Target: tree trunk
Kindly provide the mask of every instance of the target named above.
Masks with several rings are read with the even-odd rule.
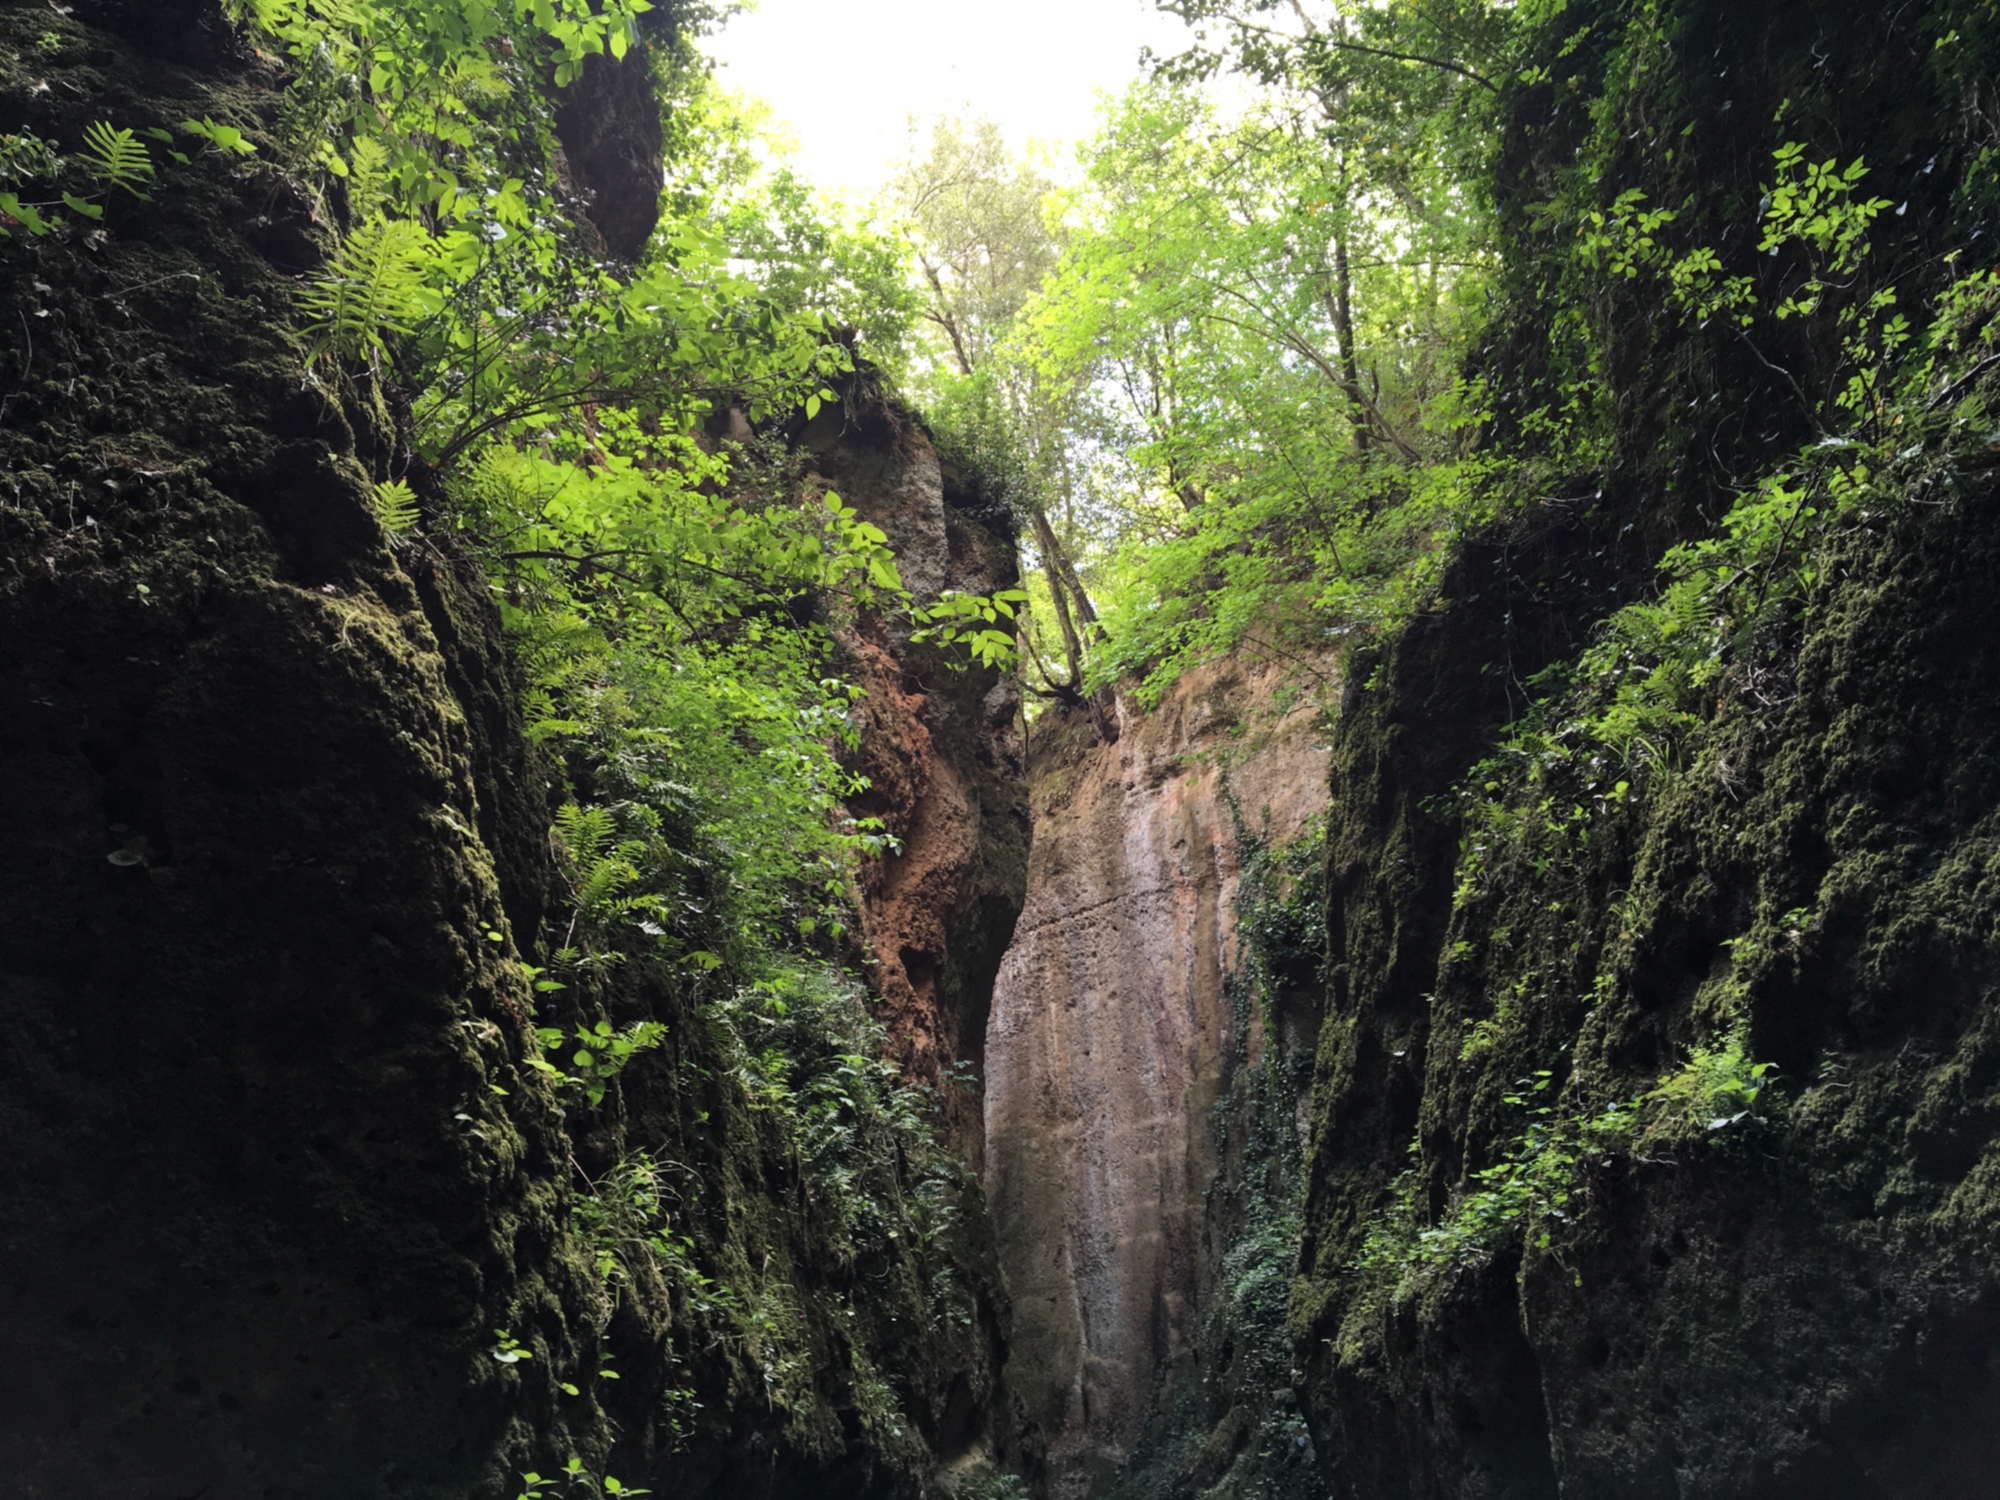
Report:
[[[1070,687],[1081,693],[1083,678],[1081,659],[1082,643],[1074,622],[1066,595],[1069,585],[1065,577],[1066,567],[1063,552],[1040,505],[1031,504],[1026,507],[1043,561],[1059,625],[1063,636]],[[1079,589],[1078,596],[1086,609],[1089,605]]]
[[[1349,251],[1347,234],[1344,229],[1336,234],[1334,242],[1334,317],[1341,355],[1342,377],[1351,406],[1356,450],[1363,455],[1369,450],[1373,414],[1361,386],[1353,326]]]

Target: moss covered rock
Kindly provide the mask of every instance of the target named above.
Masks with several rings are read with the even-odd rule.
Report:
[[[538,1072],[527,962],[542,954],[559,889],[547,837],[558,773],[522,737],[518,682],[483,574],[446,542],[383,531],[372,498],[401,440],[392,399],[363,371],[309,370],[293,299],[333,243],[338,214],[287,160],[277,125],[286,80],[208,5],[81,0],[71,7],[0,3],[0,128],[75,148],[93,122],[142,130],[209,116],[245,129],[257,156],[157,152],[149,200],[113,195],[102,221],[0,238],[0,322],[17,331],[0,384],[0,884],[0,1017],[9,1039],[0,1067],[0,1277],[8,1285],[0,1456],[12,1495],[243,1497],[513,1496],[525,1469],[585,1468],[678,1495],[924,1495],[940,1462],[971,1445],[998,1358],[1002,1307],[976,1186],[962,1169],[925,1247],[879,1235],[860,1245],[805,1190],[795,1146],[751,1103],[718,1031],[671,979],[636,966],[605,997],[617,1014],[664,1021],[669,1041],[628,1070],[614,1116],[583,1133]],[[688,1256],[715,1292],[705,1310],[657,1276],[609,1290],[573,1218],[580,1161],[599,1167],[635,1149],[671,1165]],[[902,1191],[896,1161],[865,1167]],[[1004,870],[979,895],[1006,906]]]

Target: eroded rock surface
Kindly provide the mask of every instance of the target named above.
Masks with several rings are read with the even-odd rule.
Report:
[[[1325,803],[1325,760],[1309,704],[1260,724],[1282,680],[1277,670],[1228,663],[1191,674],[1154,713],[1127,713],[1117,744],[1089,744],[1086,725],[1042,723],[1033,761],[1034,834],[1026,904],[996,986],[986,1045],[986,1182],[1016,1316],[1008,1382],[1022,1422],[1046,1443],[1049,1493],[1066,1500],[1099,1491],[1140,1434],[1162,1373],[1189,1369],[1215,1260],[1204,1233],[1204,1197],[1220,1166],[1212,1112],[1227,1083],[1235,1019],[1224,981],[1237,956],[1234,911],[1244,834],[1280,843],[1295,836]]]
[[[333,244],[334,228],[282,166],[283,75],[238,41],[213,5],[0,0],[0,108],[13,128],[70,143],[104,117],[142,129],[213,115],[257,133],[259,163],[208,156],[162,172],[154,202],[114,201],[100,243],[15,240],[0,259],[0,319],[38,330],[0,402],[0,912],[0,1157],[9,1169],[0,1204],[0,1491],[11,1497],[500,1500],[569,1457],[662,1495],[909,1499],[933,1493],[936,1467],[978,1445],[1000,1355],[1002,1299],[976,1187],[962,1171],[931,1183],[949,1225],[921,1257],[909,1236],[849,1232],[815,1200],[795,1144],[748,1096],[686,976],[636,958],[605,983],[609,1013],[664,1024],[666,1039],[620,1074],[616,1116],[570,1113],[539,1073],[526,963],[547,964],[565,892],[547,834],[562,775],[522,734],[519,682],[485,576],[445,538],[387,536],[370,504],[403,435],[373,382],[304,378],[295,294]],[[671,1167],[677,1229],[715,1295],[706,1309],[643,1262],[613,1306],[571,1219],[579,1169],[597,1176],[637,1151]],[[994,686],[905,659],[902,691],[932,738],[934,765],[901,809],[915,850],[930,788],[955,775],[976,806],[1004,806],[1010,769],[980,764],[972,727]],[[959,864],[940,968],[990,974],[1018,903],[1024,819],[1013,864],[986,852]],[[997,581],[1012,555],[1005,531],[962,534]],[[912,932],[928,920],[915,895],[898,909]],[[502,1330],[532,1357],[495,1359]]]
[[[856,711],[864,739],[854,767],[871,785],[852,805],[855,815],[879,818],[898,849],[862,870],[862,937],[894,1053],[912,1078],[940,1090],[952,1135],[977,1171],[982,1153],[983,1123],[977,1090],[951,1080],[953,1066],[981,1060],[993,981],[1018,914],[1026,878],[1028,817],[1019,681],[925,642],[871,615],[841,633],[850,673],[866,693]],[[890,538],[904,581],[920,604],[933,602],[946,590],[982,595],[1017,586],[1020,576],[1010,515],[984,495],[973,477],[946,470],[927,434],[908,414],[860,392],[810,425],[803,439],[820,477]]]
[[[1994,879],[2000,764],[1996,509],[1990,462],[1915,409],[1861,516],[1804,544],[1800,592],[1757,650],[1727,653],[1666,753],[1607,755],[1600,812],[1559,778],[1481,772],[1545,665],[1581,658],[1618,604],[1652,594],[1668,546],[1705,535],[1736,492],[1818,435],[1797,393],[1831,384],[1830,314],[1801,319],[1786,352],[1746,363],[1706,319],[1670,328],[1655,296],[1605,287],[1609,463],[1565,492],[1592,498],[1513,519],[1461,544],[1430,608],[1355,658],[1336,736],[1328,867],[1331,984],[1314,1079],[1300,1277],[1291,1298],[1299,1387],[1329,1488],[1342,1499],[1949,1500],[1991,1493],[1996,1459],[2000,1198],[2000,886]],[[1577,170],[1591,193],[1675,191],[1679,226],[1713,224],[1725,271],[1765,297],[1783,271],[1740,223],[1783,142],[1835,142],[1897,186],[1870,264],[1910,306],[1951,247],[1991,235],[1991,115],[1962,105],[1997,73],[1991,31],[1946,68],[1935,40],[1975,10],[1679,1],[1655,9],[1597,8],[1589,56],[1563,84],[1520,87],[1498,150],[1505,260],[1521,289],[1490,366],[1534,380],[1535,352],[1569,312],[1546,268],[1574,265],[1574,235],[1526,209]],[[1573,1140],[1622,1101],[1646,1100],[1645,1124],[1604,1132],[1571,1159],[1539,1150],[1522,1103],[1537,1079]],[[1501,1232],[1476,1227],[1482,1191],[1532,1170],[1550,1174]],[[1582,40],[1574,12],[1537,27],[1523,56],[1553,59]],[[1755,1061],[1769,1064],[1752,1111],[1707,1107]],[[1472,1251],[1427,1265],[1417,1235],[1467,1233]],[[1465,818],[1457,787],[1504,797],[1504,813]],[[1646,67],[1626,72],[1622,38],[1645,37]],[[1529,722],[1561,725],[1581,692]]]

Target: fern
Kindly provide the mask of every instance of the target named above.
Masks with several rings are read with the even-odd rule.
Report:
[[[114,129],[106,122],[96,122],[86,129],[83,162],[96,176],[110,187],[121,188],[139,199],[147,199],[148,195],[140,189],[139,184],[152,179],[155,174],[148,150],[131,129]]]
[[[315,360],[329,351],[375,354],[382,349],[384,334],[407,336],[438,307],[437,300],[428,282],[433,252],[429,236],[420,225],[404,220],[390,220],[377,216],[357,227],[334,256],[326,272],[308,287],[300,300],[311,321],[307,331],[314,341],[311,356]]]
[[[400,479],[376,485],[375,490],[376,513],[379,523],[391,534],[403,534],[414,530],[420,518],[415,495],[406,481]]]
[[[614,810],[602,807],[584,809],[571,802],[557,812],[551,835],[556,854],[566,868],[574,903],[571,936],[580,929],[587,936],[603,937],[618,925],[628,924],[653,937],[665,937],[669,908],[661,896],[647,891],[640,862],[647,859],[649,848],[646,837],[622,839]],[[618,962],[616,950],[595,955],[598,962]],[[708,967],[701,961],[713,955],[694,955],[697,966]]]
[[[561,848],[570,862],[579,869],[586,869],[594,863],[615,832],[615,824],[611,812],[607,808],[596,807],[586,810],[572,801],[559,809],[554,819],[554,833]]]
[[[587,927],[598,929],[643,907],[646,900],[624,894],[640,880],[634,857],[644,846],[636,841],[613,843],[616,830],[611,812],[604,808],[580,809],[570,803],[558,812],[555,831],[571,868],[573,893],[579,920]]]
[[[347,160],[348,167],[347,192],[358,213],[366,214],[375,212],[388,200],[395,186],[390,174],[391,162],[389,150],[379,139],[364,135],[355,138],[348,151]]]

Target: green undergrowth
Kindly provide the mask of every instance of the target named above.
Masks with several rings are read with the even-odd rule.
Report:
[[[901,1080],[861,985],[839,962],[854,845],[810,798],[786,825],[781,796],[811,782],[782,752],[776,770],[752,735],[723,736],[689,758],[664,717],[545,736],[592,802],[563,807],[552,836],[568,895],[546,924],[547,959],[527,972],[537,996],[539,1067],[563,1100],[572,1139],[571,1229],[593,1272],[599,1325],[616,1343],[627,1320],[652,1329],[665,1365],[668,1433],[677,1444],[696,1440],[709,1413],[728,1423],[750,1408],[771,1414],[803,1450],[831,1456],[847,1445],[831,1401],[851,1407],[871,1441],[912,1476],[925,1467],[905,1369],[887,1369],[884,1335],[970,1345],[984,1297],[963,1240],[978,1188],[940,1135],[938,1097]],[[793,863],[753,878],[743,842],[775,825],[798,833]],[[730,769],[745,782],[769,782],[772,802],[742,814],[697,778]],[[866,1293],[839,1290],[842,1267],[867,1270]]]
[[[1514,1081],[1502,1103],[1526,1115],[1526,1127],[1493,1164],[1473,1172],[1443,1213],[1433,1218],[1424,1208],[1426,1174],[1415,1164],[1394,1181],[1387,1205],[1371,1220],[1352,1268],[1363,1287],[1396,1301],[1414,1294],[1428,1273],[1463,1269],[1528,1237],[1538,1249],[1552,1249],[1557,1234],[1588,1211],[1590,1172],[1632,1160],[1656,1163],[1692,1147],[1736,1142],[1752,1127],[1771,1123],[1782,1103],[1770,1095],[1772,1064],[1753,1061],[1741,1031],[1715,1047],[1697,1047],[1683,1066],[1657,1080],[1653,1087],[1595,1111],[1558,1103],[1554,1070],[1539,1069]],[[1477,1054],[1485,1039],[1475,1029],[1460,1052],[1461,1062]],[[1409,1155],[1421,1158],[1421,1143],[1413,1139]]]
[[[1016,1476],[996,1471],[989,1467],[981,1467],[959,1478],[948,1490],[952,1500],[1031,1500],[1031,1492],[1023,1481]]]
[[[564,1097],[577,1141],[572,1224],[593,1265],[606,1326],[621,1313],[662,1323],[675,1439],[692,1440],[707,1408],[749,1406],[774,1414],[807,1452],[834,1453],[846,1442],[830,1401],[851,1406],[866,1433],[908,1473],[922,1472],[922,1440],[879,1341],[885,1332],[969,1347],[985,1290],[972,1279],[961,1234],[978,1189],[939,1134],[939,1098],[900,1079],[861,984],[844,965],[859,862],[890,846],[875,823],[846,816],[843,802],[864,787],[841,763],[855,745],[854,691],[832,673],[831,633],[778,611],[768,582],[754,582],[711,644],[682,645],[689,600],[670,610],[587,596],[546,609],[517,584],[509,614],[532,677],[533,739],[563,767],[573,799],[558,812],[551,840],[568,898],[545,926],[545,960],[533,970],[543,1071]],[[874,1266],[866,1302],[825,1282],[829,1271]],[[698,1119],[669,1127],[675,1094],[694,1087],[706,1101]],[[716,1350],[733,1374],[715,1389]],[[745,575],[785,583],[769,564]]]

